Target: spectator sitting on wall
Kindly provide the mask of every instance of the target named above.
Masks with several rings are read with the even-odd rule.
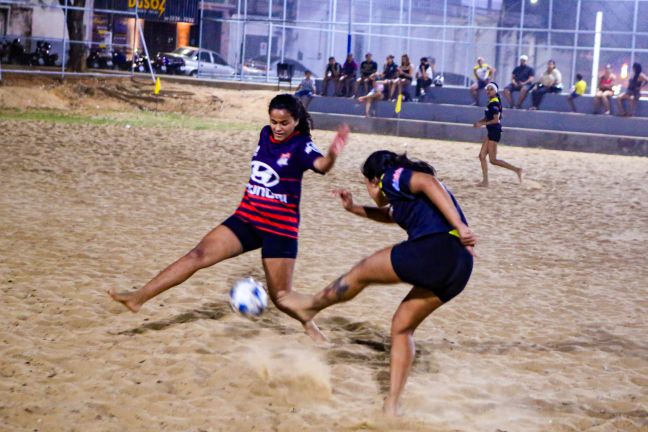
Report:
[[[434,75],[434,70],[431,66],[429,62],[427,57],[422,57],[416,73],[416,77],[417,81],[416,86],[416,96],[417,100],[425,95],[426,90],[432,85],[432,78]]]
[[[358,98],[358,102],[365,104],[365,117],[370,117],[371,110],[374,103],[384,99],[385,88],[386,82],[375,79],[372,82],[372,89],[364,96]]]
[[[573,112],[577,112],[574,102],[574,99],[583,95],[586,91],[587,85],[583,78],[582,74],[578,73],[576,76],[576,82],[573,87],[571,92],[567,99],[569,105],[572,111]]]
[[[386,62],[384,65],[383,71],[379,78],[385,81],[384,86],[384,90],[387,94],[386,95],[391,99],[395,86],[395,82],[398,78],[397,77],[398,69],[398,65],[394,63],[394,56],[390,54],[386,58]]]
[[[528,58],[525,54],[520,57],[520,64],[513,70],[511,83],[505,87],[504,94],[509,104],[510,108],[520,108],[522,105],[528,93],[533,86],[535,70],[527,65]],[[518,103],[514,105],[512,93],[517,91],[520,92]]]
[[[342,72],[342,68],[340,64],[336,62],[335,57],[329,57],[327,66],[326,67],[323,80],[322,87],[321,96],[327,96],[328,84],[332,80],[335,88],[338,80]],[[334,92],[338,89],[334,88]]]
[[[470,91],[473,97],[474,101],[473,105],[479,106],[479,94],[480,90],[484,89],[488,83],[490,83],[494,76],[496,69],[484,62],[483,57],[477,57],[477,64],[473,68],[473,73],[476,80],[470,87]]]
[[[352,97],[353,93],[352,92],[357,74],[358,66],[353,57],[353,54],[349,53],[342,67],[342,73],[338,80],[338,96],[343,96],[341,95]]]
[[[648,76],[642,72],[642,67],[640,63],[635,63],[632,65],[633,75],[628,81],[628,85],[624,94],[617,99],[619,115],[622,116],[632,116],[635,110],[637,101],[641,98],[641,90],[644,85],[648,84]],[[630,109],[626,111],[624,105],[624,100],[630,100]]]
[[[310,70],[306,70],[304,79],[300,83],[296,89],[295,96],[300,99],[306,110],[312,99],[315,92],[315,83],[312,77],[312,73]]]
[[[611,64],[607,64],[604,73],[599,77],[598,88],[594,100],[594,107],[593,114],[599,114],[601,105],[602,103],[605,109],[604,114],[609,115],[610,113],[610,105],[609,98],[614,95],[613,87],[616,81],[616,77],[612,70]]]
[[[538,109],[543,98],[546,93],[561,93],[563,88],[562,83],[562,77],[560,72],[556,67],[555,60],[549,60],[547,64],[547,68],[540,78],[535,88],[532,92],[532,106],[529,110],[536,110]]]
[[[413,79],[414,69],[407,54],[403,54],[401,57],[401,64],[398,70],[398,75],[395,83],[398,89],[398,94],[403,96],[403,100],[411,100],[411,95],[409,90]]]
[[[365,53],[365,60],[361,63],[360,68],[360,77],[356,81],[354,91],[354,96],[358,96],[357,95],[358,88],[361,82],[364,87],[364,94],[368,93],[370,88],[372,88],[372,81],[376,79],[376,75],[378,67],[376,62],[372,60],[372,53]]]

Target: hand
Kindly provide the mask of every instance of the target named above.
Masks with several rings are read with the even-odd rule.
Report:
[[[457,226],[457,231],[459,235],[460,240],[463,245],[472,247],[476,245],[477,241],[477,238],[471,229],[466,225],[462,223],[458,228]]]
[[[354,205],[353,200],[352,193],[345,189],[336,189],[332,191],[333,195],[339,197],[342,205],[345,210],[351,211]]]
[[[333,140],[328,152],[337,157],[341,153],[345,146],[346,146],[350,130],[348,124],[342,123],[344,124],[339,125],[337,129],[337,133]]]

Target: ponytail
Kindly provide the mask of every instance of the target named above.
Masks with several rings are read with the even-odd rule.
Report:
[[[436,173],[435,169],[429,164],[423,161],[409,159],[405,153],[399,155],[394,152],[382,150],[372,153],[363,164],[362,173],[367,179],[372,180],[380,178],[386,170],[395,167],[402,167],[414,171],[426,173],[434,176]]]
[[[288,93],[275,96],[271,101],[269,105],[268,113],[276,109],[289,111],[290,115],[298,122],[296,129],[301,135],[311,137],[312,120],[309,114],[299,99]]]

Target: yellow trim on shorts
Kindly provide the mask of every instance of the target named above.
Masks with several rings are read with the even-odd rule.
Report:
[[[460,238],[460,236],[457,230],[455,229],[452,230],[448,232],[449,234],[458,238]]]

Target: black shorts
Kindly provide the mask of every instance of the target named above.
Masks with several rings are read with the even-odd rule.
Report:
[[[391,253],[391,262],[396,273],[402,281],[431,291],[445,303],[463,291],[468,282],[473,268],[473,258],[467,250],[460,242],[458,238],[446,233],[430,234],[414,240],[408,240],[393,247]]]
[[[479,80],[477,81],[478,89],[484,89],[490,81],[488,80]]]
[[[226,219],[222,224],[231,230],[239,240],[243,246],[243,253],[261,248],[262,258],[296,258],[298,250],[298,240],[292,238],[266,232],[258,229],[248,222],[243,220],[234,215]]]
[[[502,130],[501,128],[491,128],[487,127],[487,129],[488,139],[495,142],[499,142],[501,138]]]

